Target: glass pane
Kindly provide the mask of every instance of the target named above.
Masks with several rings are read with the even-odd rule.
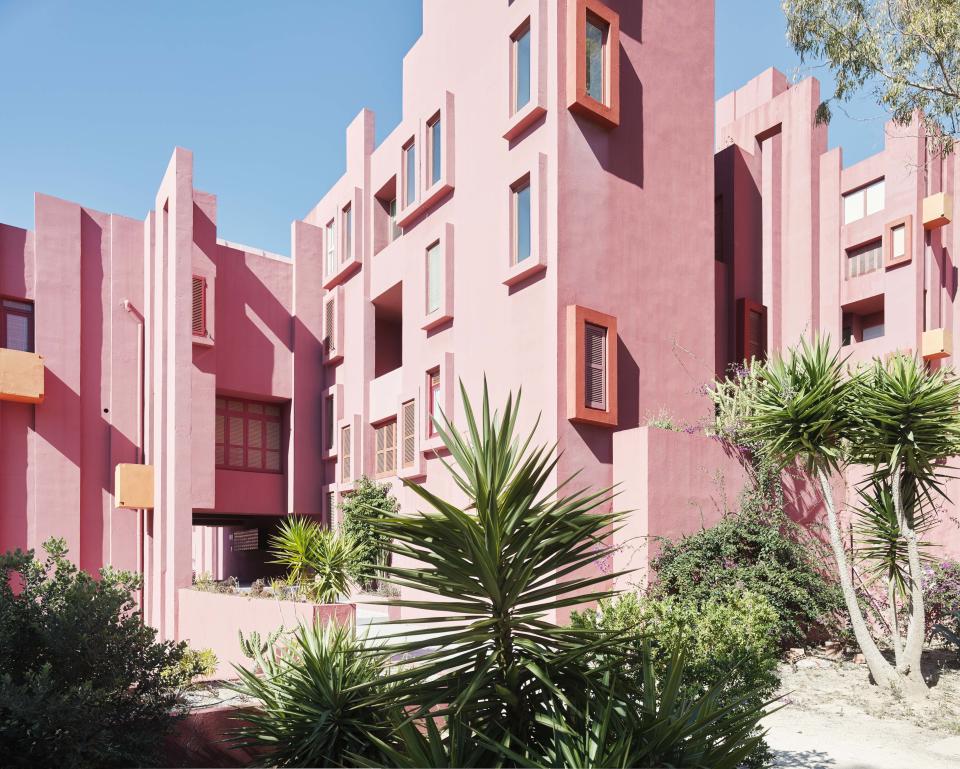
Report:
[[[518,111],[530,101],[530,31],[526,30],[521,36],[514,40],[514,111]]]
[[[431,184],[435,184],[440,181],[441,173],[442,147],[441,122],[439,118],[431,125],[431,144],[430,148],[431,154]]]
[[[30,352],[30,321],[28,317],[18,314],[6,313],[6,338],[3,344],[5,348],[26,352]]]
[[[892,229],[892,236],[893,240],[892,247],[892,251],[893,257],[898,258],[905,255],[905,226],[899,226]]]
[[[7,309],[17,310],[26,313],[32,313],[33,306],[31,303],[5,299],[2,302],[2,306]]]
[[[531,196],[530,185],[528,184],[514,191],[515,241],[514,247],[515,253],[515,262],[520,263],[531,255]]]
[[[405,204],[408,205],[415,201],[416,197],[416,149],[415,145],[410,145],[405,151]]]
[[[844,223],[847,224],[864,217],[864,191],[860,190],[844,196]]]
[[[866,193],[866,214],[869,215],[881,211],[885,206],[885,184],[882,180],[867,188]]]
[[[603,64],[604,52],[604,29],[596,23],[588,19],[586,25],[586,91],[589,96],[599,102],[604,102]]]
[[[344,235],[345,243],[344,252],[341,258],[345,260],[349,258],[352,252],[352,207],[348,206],[343,212],[344,218]]]
[[[872,326],[865,326],[862,331],[862,341],[868,341],[874,339],[879,338],[884,336],[884,324],[880,323]]]
[[[427,250],[427,314],[440,310],[441,290],[443,279],[442,274],[441,255],[441,250],[439,244],[435,244]]]

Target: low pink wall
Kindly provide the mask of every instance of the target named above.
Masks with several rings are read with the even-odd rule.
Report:
[[[233,665],[249,666],[251,662],[242,653],[239,643],[238,631],[242,630],[245,637],[255,630],[263,638],[280,627],[291,630],[302,624],[333,620],[342,623],[355,623],[356,604],[317,604],[207,592],[189,588],[179,590],[179,605],[178,640],[185,640],[195,649],[211,648],[218,657],[217,677],[235,677]]]
[[[178,722],[173,732],[166,740],[163,761],[163,766],[174,767],[241,767],[250,765],[256,756],[251,750],[233,748],[224,742],[225,738],[238,724],[237,716],[244,710],[226,706],[217,706],[191,712]]]

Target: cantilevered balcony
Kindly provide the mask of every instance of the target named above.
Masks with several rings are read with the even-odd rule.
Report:
[[[38,404],[44,401],[44,365],[42,356],[35,353],[5,348],[0,348],[0,400],[24,403]]]

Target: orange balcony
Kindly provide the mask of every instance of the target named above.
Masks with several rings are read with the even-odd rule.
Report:
[[[922,339],[922,356],[924,360],[935,360],[952,355],[952,335],[950,329],[940,328],[930,330],[923,332]]]
[[[0,400],[37,404],[42,403],[44,399],[44,365],[42,355],[10,349],[0,348]]]
[[[922,203],[923,223],[925,229],[934,229],[948,224],[952,219],[952,199],[950,195],[941,192],[924,198]]]
[[[114,492],[117,508],[130,509],[154,509],[154,469],[152,465],[129,464],[117,464],[115,472],[115,487]]]

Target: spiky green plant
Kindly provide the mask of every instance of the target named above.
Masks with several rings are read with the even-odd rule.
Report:
[[[343,766],[348,755],[380,757],[371,737],[386,738],[390,725],[390,711],[370,703],[368,691],[382,680],[387,669],[387,659],[355,639],[352,628],[332,622],[299,627],[282,648],[270,648],[264,653],[254,647],[255,669],[235,667],[240,680],[231,688],[260,702],[259,708],[241,713],[230,741],[237,747],[255,748],[261,766],[288,767]]]
[[[318,603],[333,603],[350,593],[352,583],[351,578],[356,563],[361,556],[360,548],[352,538],[342,532],[325,529],[312,520],[295,516],[282,521],[270,541],[270,547],[275,557],[272,562],[286,566],[288,570],[288,580],[308,599]]]

